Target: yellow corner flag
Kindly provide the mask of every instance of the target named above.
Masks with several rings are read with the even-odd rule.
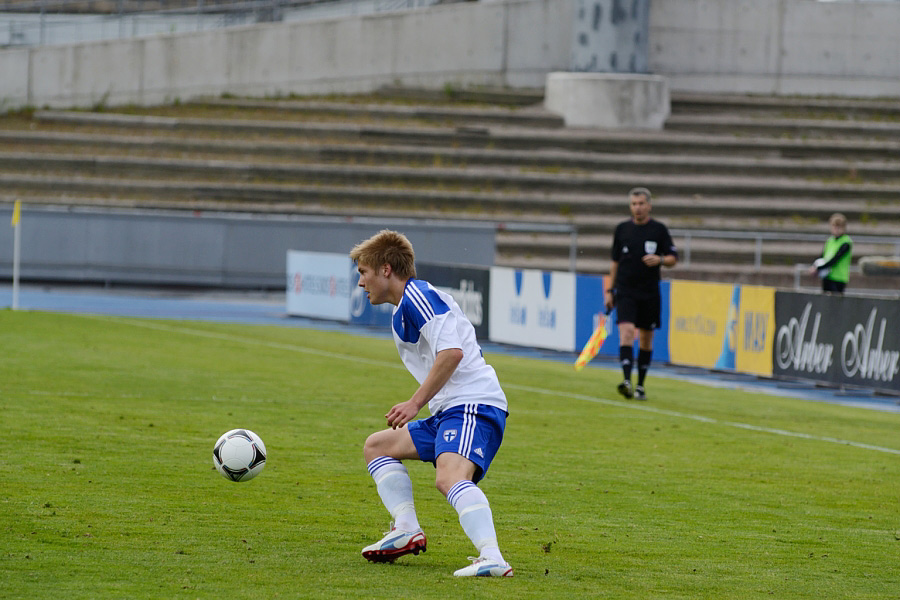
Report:
[[[609,332],[609,322],[608,315],[601,314],[599,317],[598,326],[589,339],[576,361],[574,366],[576,371],[579,371],[598,354]]]
[[[15,227],[19,224],[21,212],[21,201],[16,199],[14,206],[11,222],[11,226]]]

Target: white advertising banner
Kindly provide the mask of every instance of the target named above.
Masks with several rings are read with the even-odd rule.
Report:
[[[575,351],[575,274],[565,272],[548,272],[537,270],[519,270],[501,267],[492,267],[490,271],[490,290],[489,319],[490,339],[496,342],[566,351]]]
[[[291,315],[348,321],[350,314],[350,276],[354,265],[346,254],[299,251],[290,250],[287,254],[287,276],[286,297],[287,313]]]

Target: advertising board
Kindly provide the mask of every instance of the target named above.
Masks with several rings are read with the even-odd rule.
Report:
[[[477,338],[481,340],[488,340],[490,334],[488,309],[490,293],[490,272],[489,268],[448,266],[423,263],[417,265],[417,276],[428,281],[437,288],[448,293],[452,296],[474,326]]]
[[[603,292],[605,276],[595,275],[577,275],[576,282],[576,350],[580,351],[590,337],[598,322],[598,314],[605,312]],[[670,361],[669,350],[669,324],[671,283],[665,280],[660,282],[661,307],[660,328],[654,333],[653,356],[654,361],[666,362]],[[601,347],[599,355],[604,356],[618,357],[620,340],[616,323],[617,314],[615,309],[607,316],[610,322],[609,334]]]
[[[347,321],[349,315],[351,275],[352,263],[346,254],[288,250],[287,255],[286,307],[289,315]]]
[[[835,384],[843,384],[895,391],[900,391],[900,306],[896,300],[777,292],[775,298],[774,375],[820,380]]]
[[[490,271],[490,289],[491,293],[489,315],[490,339],[496,342],[566,351],[575,351],[575,274],[566,272],[551,272],[535,270],[519,270],[502,267],[492,267]]]

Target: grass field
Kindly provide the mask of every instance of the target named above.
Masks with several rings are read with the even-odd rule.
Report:
[[[571,365],[504,355],[488,356],[506,389],[511,409],[504,445],[482,486],[491,501],[502,549],[516,571],[514,579],[459,579],[451,576],[473,552],[454,511],[434,488],[432,465],[410,464],[420,519],[428,535],[428,552],[386,565],[368,564],[358,552],[387,530],[389,520],[363,464],[361,446],[368,433],[384,426],[383,413],[415,389],[390,340],[290,328],[0,311],[0,402],[5,443],[0,458],[0,598],[39,598],[900,598],[900,415],[705,387],[650,375],[648,403],[619,402],[613,393],[617,373],[600,368],[574,373]],[[270,453],[265,471],[251,482],[233,484],[216,473],[211,464],[212,444],[223,431],[242,426],[260,433]]]

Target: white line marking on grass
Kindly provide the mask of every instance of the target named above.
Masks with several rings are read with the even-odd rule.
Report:
[[[668,416],[686,419],[765,433],[844,445],[886,453],[900,455],[900,450],[826,436],[820,436],[781,429],[730,421],[725,421],[710,417],[663,409],[644,404],[629,403],[590,396],[505,383],[503,387],[535,393],[560,396],[619,407],[643,411]]]
[[[770,434],[848,446],[896,455],[900,455],[900,450],[826,436],[820,436],[781,429],[729,421],[725,421],[710,417],[658,408],[650,405],[624,402],[591,396],[508,383],[502,383],[503,387],[528,392],[563,397],[679,418]],[[239,343],[248,344],[324,357],[397,369],[402,369],[397,363],[372,359],[366,359],[351,355],[325,351],[291,344],[264,341],[229,334],[205,331],[155,322],[93,315],[76,315],[106,321],[111,320],[135,326]]]
[[[337,353],[291,344],[265,341],[228,334],[175,326],[151,321],[142,321],[125,318],[107,317],[100,315],[79,314],[74,316],[78,316],[106,321],[113,321],[154,330],[185,334],[208,338],[245,344],[250,344],[275,349],[303,353],[323,357],[350,361],[378,366],[402,369],[396,362],[391,362],[364,358],[345,354]]]

